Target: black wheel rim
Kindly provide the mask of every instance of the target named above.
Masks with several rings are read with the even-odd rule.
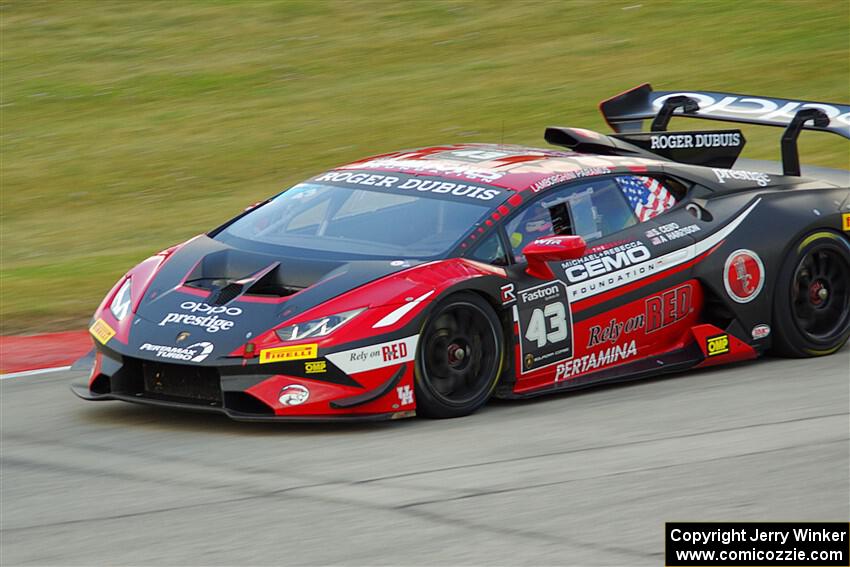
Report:
[[[845,332],[850,318],[850,266],[843,256],[831,248],[819,247],[808,252],[800,261],[795,271],[791,293],[792,309],[795,323],[799,329],[808,339],[818,343],[831,343]]]
[[[477,399],[486,392],[492,381],[493,374],[497,371],[498,357],[497,335],[485,313],[477,306],[470,303],[456,303],[442,310],[429,326],[421,353],[423,376],[434,396],[449,405],[464,405]]]

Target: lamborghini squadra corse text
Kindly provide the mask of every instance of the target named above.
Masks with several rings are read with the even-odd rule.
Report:
[[[850,334],[850,188],[821,178],[801,176],[796,140],[802,128],[850,136],[850,106],[709,92],[660,92],[643,85],[601,103],[602,112],[616,134],[607,135],[577,128],[548,128],[544,138],[557,149],[477,144],[447,145],[380,155],[326,171],[254,206],[223,225],[142,261],[117,282],[94,314],[90,328],[95,347],[87,381],[72,385],[75,393],[86,400],[117,400],[221,412],[240,420],[332,420],[462,416],[477,410],[491,397],[524,398],[611,381],[639,378],[756,358],[767,351],[793,357],[829,355],[842,347]],[[746,141],[740,130],[667,131],[673,116],[782,126],[782,175],[734,166]]]

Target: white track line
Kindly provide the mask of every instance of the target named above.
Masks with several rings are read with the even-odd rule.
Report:
[[[30,376],[43,374],[70,370],[72,366],[65,366],[61,367],[58,367],[25,371],[13,373],[4,374],[0,375],[0,380],[10,379]]]

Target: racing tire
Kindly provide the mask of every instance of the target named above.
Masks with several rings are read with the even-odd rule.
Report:
[[[415,366],[415,392],[418,415],[430,418],[450,418],[469,415],[485,404],[495,389],[502,369],[504,356],[504,333],[500,322],[492,307],[481,296],[468,292],[461,292],[449,296],[437,303],[423,327],[417,351]]]
[[[828,355],[838,351],[847,341],[850,336],[850,244],[846,237],[827,230],[822,230],[809,234],[797,243],[783,264],[777,280],[773,306],[774,336],[772,352],[781,356],[799,358]]]

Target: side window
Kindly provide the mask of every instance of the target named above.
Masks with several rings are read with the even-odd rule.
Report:
[[[676,199],[672,191],[658,180],[650,177],[642,176],[617,176],[616,181],[622,190],[637,218],[641,222],[649,220],[671,208],[676,204]]]
[[[471,259],[498,266],[504,266],[509,264],[507,255],[498,232],[495,232],[480,243],[468,256]]]
[[[506,229],[515,258],[519,261],[524,261],[521,251],[523,247],[535,239],[558,232],[580,235],[589,242],[638,223],[633,209],[615,178],[606,177],[590,181],[585,181],[549,191],[521,211],[506,224]],[[560,218],[559,213],[564,211],[563,203],[569,206],[571,226],[566,226],[568,219]]]

